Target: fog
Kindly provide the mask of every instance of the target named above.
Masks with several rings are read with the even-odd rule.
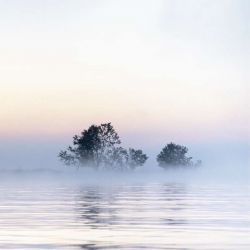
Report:
[[[249,148],[247,143],[234,141],[193,143],[180,141],[189,148],[189,155],[194,157],[194,161],[201,159],[203,163],[202,167],[183,169],[185,168],[164,170],[157,165],[155,158],[164,145],[156,144],[151,142],[143,143],[140,147],[149,157],[148,163],[134,171],[113,172],[101,170],[97,171],[85,168],[68,167],[61,164],[57,156],[59,151],[69,144],[71,138],[61,137],[45,137],[41,138],[20,137],[2,139],[0,151],[0,186],[1,192],[0,221],[0,249],[7,249],[102,249],[201,249],[204,244],[209,249],[249,249],[249,186],[250,180],[249,157]],[[125,143],[138,146],[141,142],[131,140]]]
[[[125,181],[140,182],[176,181],[196,183],[205,182],[219,182],[246,183],[250,182],[249,151],[249,146],[247,142],[236,142],[234,141],[221,143],[191,143],[186,145],[189,149],[188,155],[193,156],[194,160],[202,159],[203,165],[196,169],[163,170],[157,165],[156,158],[163,145],[151,146],[149,142],[147,145],[142,145],[141,147],[149,157],[147,163],[143,166],[131,172],[123,172],[119,173],[100,171],[95,172],[90,169],[63,166],[57,156],[59,151],[68,144],[68,138],[61,137],[29,138],[20,137],[13,139],[7,138],[3,139],[0,148],[0,161],[1,177],[2,181],[8,176],[7,180],[31,182],[38,180],[51,182],[70,183],[86,183],[91,182],[104,183],[120,183]]]

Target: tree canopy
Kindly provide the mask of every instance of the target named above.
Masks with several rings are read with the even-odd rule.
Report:
[[[92,125],[86,130],[82,131],[80,135],[75,135],[73,138],[73,146],[69,146],[68,149],[60,152],[59,155],[60,160],[64,162],[64,164],[69,165],[73,165],[87,167],[91,167],[95,169],[99,169],[101,168],[122,170],[127,169],[133,169],[144,164],[148,158],[147,155],[142,152],[142,150],[137,150],[130,147],[128,151],[120,146],[121,142],[119,137],[117,133],[111,124],[112,123],[106,123],[98,126],[96,125]]]
[[[188,148],[184,146],[179,145],[171,142],[172,143],[167,144],[158,155],[157,157],[157,161],[160,167],[166,168],[175,167],[197,166],[201,165],[201,161],[197,161],[195,164],[192,160],[192,157],[188,157],[186,154],[188,153]]]

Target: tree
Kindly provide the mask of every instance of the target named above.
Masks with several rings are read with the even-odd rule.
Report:
[[[129,148],[128,155],[128,161],[127,161],[130,168],[133,169],[137,167],[137,166],[141,166],[145,163],[148,158],[146,154],[143,154],[142,150],[136,150],[132,148]]]
[[[92,167],[96,169],[102,168],[111,169],[133,169],[138,166],[142,166],[147,160],[147,156],[140,150],[129,149],[128,151],[120,146],[121,142],[117,133],[114,129],[110,122],[99,126],[91,125],[88,129],[81,132],[80,136],[76,135],[73,138],[73,146],[69,146],[68,149],[59,153],[59,158],[67,165],[73,165],[87,167]]]
[[[122,170],[127,169],[128,165],[127,166],[128,158],[128,154],[127,150],[121,147],[117,147],[112,150],[110,157],[108,157],[109,160],[106,165],[109,169],[110,168],[118,170]]]
[[[187,157],[186,154],[188,153],[188,149],[187,147],[176,144],[175,144],[171,142],[165,146],[157,157],[157,161],[159,165],[160,166],[164,168],[175,167],[195,166],[201,165],[201,161],[198,161],[195,163],[192,162],[192,157]]]

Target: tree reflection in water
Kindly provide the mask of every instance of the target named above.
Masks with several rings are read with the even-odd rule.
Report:
[[[164,223],[170,226],[182,226],[186,224],[187,224],[187,217],[186,219],[183,213],[183,211],[187,208],[187,204],[185,201],[186,193],[186,189],[185,185],[181,184],[173,183],[167,183],[162,187],[163,189],[163,194],[165,202],[164,205],[165,216],[161,219],[165,222]]]
[[[126,185],[104,187],[98,186],[85,187],[81,191],[76,204],[76,208],[79,221],[86,226],[92,228],[106,228],[120,230],[130,227],[134,229],[137,227],[154,227],[162,225],[175,226],[180,226],[186,224],[187,220],[183,216],[183,211],[187,205],[185,202],[185,186],[173,183],[169,184],[161,185],[155,185],[154,190],[150,190],[147,186]]]
[[[86,225],[92,228],[96,228],[107,227],[115,223],[116,219],[116,212],[115,203],[118,190],[114,192],[108,188],[109,189],[103,189],[103,187],[95,186],[93,187],[87,187],[81,191],[77,204],[76,208],[77,210],[77,214],[80,215],[80,220]]]

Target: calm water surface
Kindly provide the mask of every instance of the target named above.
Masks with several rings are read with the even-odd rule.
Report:
[[[119,249],[177,249],[181,250],[196,249],[250,249],[250,244],[249,187],[245,185],[194,185],[179,183],[115,184],[106,185],[96,184],[67,184],[69,185],[42,183],[34,185],[26,184],[15,185],[5,182],[0,185],[0,249]]]

